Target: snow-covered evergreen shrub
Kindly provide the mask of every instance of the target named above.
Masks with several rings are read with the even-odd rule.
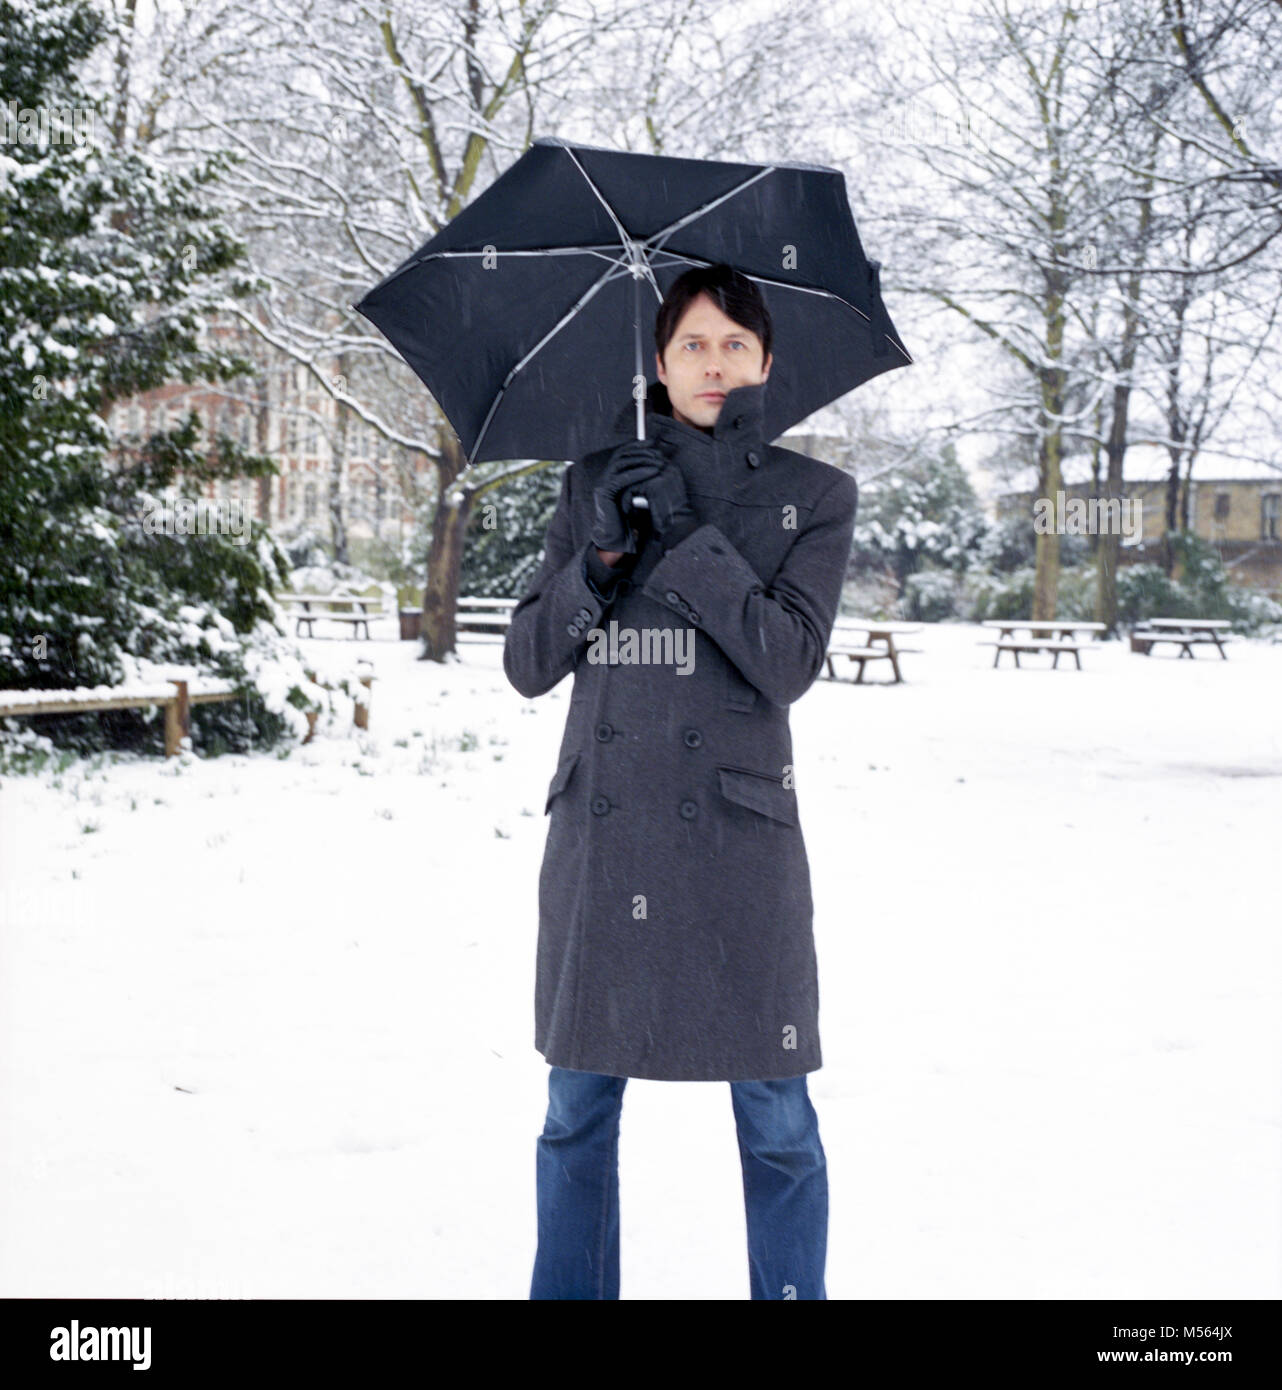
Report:
[[[990,525],[951,446],[946,446],[939,457],[915,461],[903,470],[861,485],[853,548],[853,564],[856,570],[889,569],[902,584],[910,574],[927,568],[963,571],[976,562]]]
[[[564,467],[556,464],[518,477],[504,485],[482,493],[470,516],[460,577],[460,594],[481,597],[521,597],[525,593],[542,557],[544,541],[560,491]],[[495,521],[491,528],[484,525],[489,516]],[[486,505],[493,503],[493,513],[486,512]]]
[[[908,576],[903,587],[903,607],[907,617],[913,621],[942,622],[955,617],[961,586],[960,577],[947,571],[935,570],[924,570]]]
[[[1020,568],[1008,574],[997,575],[982,571],[972,571],[964,578],[965,604],[970,620],[977,622],[997,618],[1015,619],[1031,617],[1035,570],[1030,566]]]
[[[1131,625],[1156,617],[1228,618],[1235,633],[1253,634],[1282,619],[1282,606],[1259,592],[1234,584],[1213,545],[1190,533],[1179,533],[1172,542],[1183,573],[1179,582],[1169,578],[1161,567],[1149,563],[1123,567],[1117,576],[1119,619]]]

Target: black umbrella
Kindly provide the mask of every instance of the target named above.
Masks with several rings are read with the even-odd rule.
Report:
[[[615,420],[631,383],[637,396],[637,437],[643,437],[643,402],[634,383],[653,379],[654,314],[672,280],[689,267],[726,262],[758,283],[774,323],[774,360],[765,397],[765,437],[770,441],[823,406],[881,373],[912,362],[881,302],[877,262],[865,258],[839,170],[804,164],[752,165],[634,154],[542,137],[481,196],[353,306],[383,333],[437,399],[472,462],[527,457],[574,459],[617,438]]]

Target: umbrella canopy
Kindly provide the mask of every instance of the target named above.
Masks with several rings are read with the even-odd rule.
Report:
[[[878,262],[865,259],[840,170],[796,163],[753,165],[626,153],[542,137],[475,201],[353,306],[382,332],[437,399],[472,462],[527,457],[575,459],[618,438],[618,409],[640,377],[654,381],[653,327],[658,307],[671,283],[689,267],[726,262],[756,282],[772,316],[774,359],[765,404],[765,438],[770,441],[821,407],[883,372],[911,363],[881,300]]]

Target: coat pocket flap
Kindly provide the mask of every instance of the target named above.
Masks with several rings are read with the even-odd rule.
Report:
[[[545,815],[549,813],[554,799],[565,789],[571,778],[581,753],[577,750],[566,755],[561,761],[549,785],[545,807]]]
[[[780,822],[795,826],[799,824],[795,791],[784,786],[781,778],[774,778],[768,774],[718,766],[721,793],[728,799]]]

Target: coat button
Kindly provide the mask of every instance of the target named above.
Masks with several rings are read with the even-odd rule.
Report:
[[[760,455],[755,451],[749,451],[746,456],[746,460],[749,466],[755,468],[760,464]]]
[[[692,749],[700,747],[703,742],[702,734],[698,729],[690,728],[685,731],[683,738],[686,746]]]
[[[606,814],[610,808],[610,804],[607,798],[603,796],[598,796],[593,799],[591,809],[595,815],[602,816]]]
[[[742,428],[744,424],[744,417],[741,415],[735,417],[733,421],[733,428],[737,430]]]
[[[686,613],[691,622],[697,625],[700,621],[700,614],[696,611],[691,609]]]
[[[585,624],[591,620],[591,612],[585,608],[580,608],[578,616]]]
[[[681,605],[682,601],[679,594],[675,591],[669,590],[665,595],[666,601],[674,605]]]
[[[693,819],[698,813],[698,804],[691,800],[686,800],[681,803],[679,808],[681,817],[688,820]]]
[[[567,633],[572,636],[576,636],[580,635],[580,627],[575,623],[569,623],[566,628]]]
[[[596,737],[598,741],[605,742],[609,741],[613,736],[613,728],[609,723],[603,722],[596,727]]]

